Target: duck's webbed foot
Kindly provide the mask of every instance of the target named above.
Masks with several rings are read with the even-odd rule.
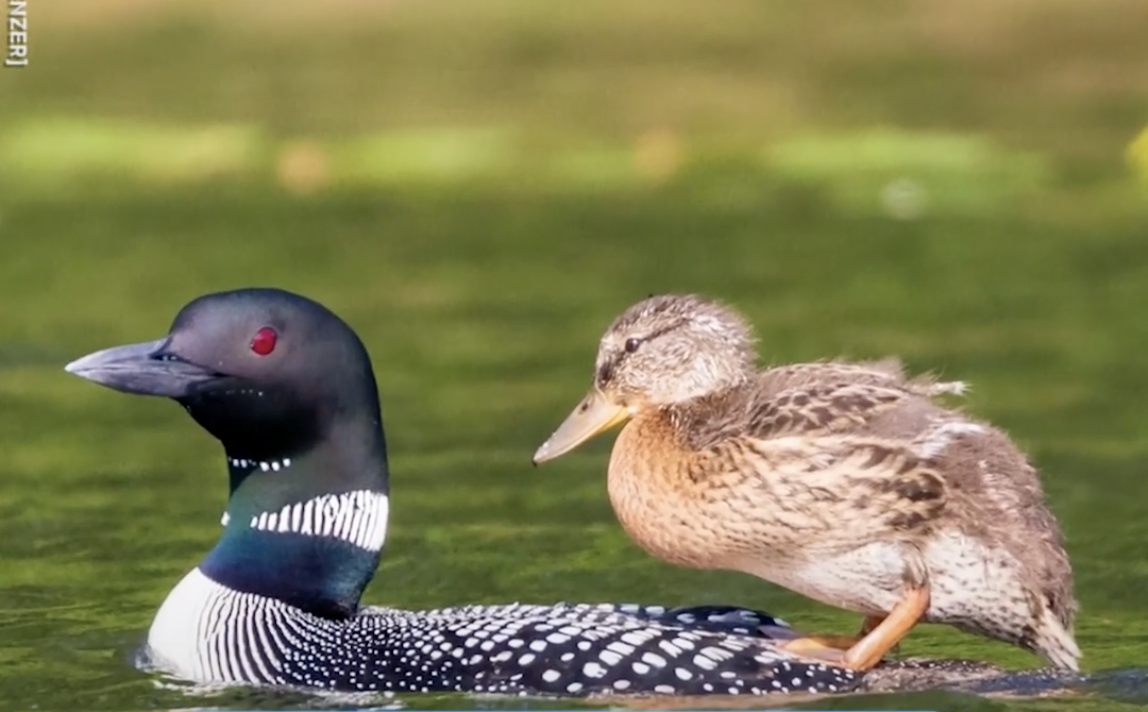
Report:
[[[862,638],[850,636],[831,636],[815,635],[811,636],[803,636],[782,642],[778,646],[787,652],[800,657],[846,667],[845,660],[848,651],[861,642]]]
[[[844,636],[805,636],[784,642],[779,646],[795,655],[860,671],[867,671],[878,665],[887,653],[891,652],[924,615],[928,609],[930,597],[929,588],[926,584],[907,588],[903,597],[884,618],[868,617],[862,627],[863,637],[855,638]]]

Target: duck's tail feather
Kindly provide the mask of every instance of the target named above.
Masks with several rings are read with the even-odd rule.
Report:
[[[1079,673],[1081,653],[1072,633],[1059,619],[1052,610],[1044,609],[1043,624],[1037,631],[1033,644],[1033,650],[1052,665],[1058,668]]]

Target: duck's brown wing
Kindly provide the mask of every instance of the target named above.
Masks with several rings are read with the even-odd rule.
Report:
[[[835,537],[871,540],[898,532],[909,534],[927,529],[946,507],[946,483],[926,458],[909,441],[881,436],[866,426],[900,409],[928,399],[902,389],[851,383],[785,390],[771,397],[743,397],[744,401],[718,404],[692,428],[698,475],[738,495],[737,507],[762,512],[794,532],[833,532]]]
[[[899,389],[931,398],[945,394],[964,394],[968,385],[960,381],[941,382],[932,374],[907,375],[899,359],[890,357],[875,361],[850,362],[838,360],[811,362],[782,365],[769,368],[758,375],[754,388],[757,392],[768,396],[792,389],[806,389],[851,384],[866,385]]]
[[[834,537],[851,545],[899,533],[910,536],[928,530],[944,511],[948,494],[945,481],[930,464],[902,443],[857,436],[820,435],[811,437],[791,436],[762,439],[749,436],[727,440],[712,447],[703,458],[707,469],[736,496],[729,498],[731,507],[765,516],[797,534],[832,533]]]
[[[930,405],[927,399],[901,388],[859,383],[832,383],[790,388],[777,392],[752,387],[708,400],[695,401],[688,409],[674,414],[679,432],[688,437],[688,447],[700,450],[730,439],[742,438],[767,439],[796,436],[808,437],[864,431],[865,425],[897,410],[912,406],[916,402]]]

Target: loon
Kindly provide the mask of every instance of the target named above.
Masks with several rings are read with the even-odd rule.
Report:
[[[832,693],[856,689],[863,675],[844,668],[800,658],[779,648],[779,640],[800,637],[782,621],[759,612],[729,607],[672,609],[656,606],[589,604],[466,606],[419,612],[360,605],[360,597],[376,571],[387,533],[389,509],[388,459],[376,382],[367,351],[350,325],[316,301],[279,289],[251,288],[199,296],[178,313],[167,335],[155,341],[105,349],[68,363],[66,371],[117,391],[172,398],[224,447],[230,487],[222,535],[203,561],[175,586],[154,617],[143,653],[149,667],[192,682],[302,687],[337,691],[486,693],[583,697],[588,695]]]

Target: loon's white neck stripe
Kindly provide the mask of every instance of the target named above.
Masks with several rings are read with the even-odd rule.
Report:
[[[249,527],[263,531],[331,537],[346,541],[361,548],[376,552],[381,550],[385,541],[389,514],[389,498],[383,494],[365,489],[344,493],[323,495],[301,502],[286,505],[277,511],[265,512],[252,516]]]
[[[280,460],[264,461],[240,458],[233,458],[229,457],[228,460],[230,466],[237,469],[248,469],[253,470],[257,469],[264,472],[285,470],[291,466],[291,462],[290,458],[284,458]]]

